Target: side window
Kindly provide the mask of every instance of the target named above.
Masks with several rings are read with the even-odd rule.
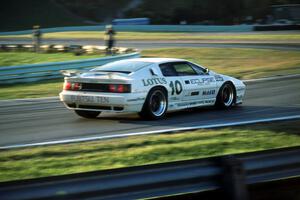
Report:
[[[175,63],[173,64],[174,68],[176,71],[179,77],[180,76],[185,76],[194,75],[198,75],[198,73],[196,73],[196,72],[188,63],[184,62],[180,63],[182,62],[178,63]]]
[[[173,66],[169,63],[163,63],[165,64],[160,64],[159,67],[161,71],[164,76],[177,76],[177,74]]]
[[[190,67],[191,65],[194,70],[195,70],[198,75],[206,75],[206,74],[204,70],[204,69],[199,66],[192,63],[189,63]]]

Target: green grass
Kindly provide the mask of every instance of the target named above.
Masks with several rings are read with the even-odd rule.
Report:
[[[265,77],[277,75],[295,74],[300,72],[300,52],[296,51],[267,50],[265,49],[252,49],[230,48],[168,48],[162,49],[145,50],[142,52],[145,57],[170,57],[186,59],[195,62],[219,73],[220,73],[236,77],[236,78],[245,79]]]
[[[63,78],[59,79],[49,81],[45,81],[37,83],[25,83],[6,86],[0,86],[0,99],[10,99],[29,98],[46,97],[57,96],[62,89],[63,85]]]
[[[271,41],[276,43],[279,42],[292,42],[296,43],[300,42],[300,35],[298,32],[284,33],[230,33],[189,33],[169,32],[171,33],[163,32],[118,32],[116,36],[116,40],[200,40],[210,40],[236,41],[249,41],[266,42]],[[47,33],[43,34],[43,37],[49,39],[97,39],[101,40],[104,35],[104,31],[93,31],[79,32],[73,31],[75,32],[63,32]],[[0,36],[0,38],[31,38],[31,35],[12,35],[10,36]]]
[[[95,55],[85,55],[75,56],[74,54],[70,53],[43,53],[23,52],[0,52],[0,67],[3,66],[12,66],[19,65],[32,64],[43,63],[54,62],[65,61],[76,60],[92,58],[97,58],[105,56],[103,54]]]
[[[265,77],[277,75],[295,74],[300,72],[300,52],[296,51],[265,50],[259,49],[246,49],[230,48],[226,49],[222,48],[173,48],[169,49],[163,49],[143,50],[142,55],[146,57],[170,57],[187,59],[193,61],[219,73],[230,75],[241,79],[245,79]],[[18,84],[6,86],[1,86],[0,91],[0,99],[27,98],[38,97],[57,96],[62,88],[63,79],[54,80],[43,82],[22,84]],[[15,56],[16,62],[18,62],[18,56]],[[42,56],[44,54],[37,54]],[[63,57],[65,54],[61,54]]]
[[[268,123],[220,129],[202,130],[172,134],[151,135],[139,137],[138,136],[125,138],[100,141],[42,147],[27,148],[10,150],[4,150],[0,151],[0,181],[4,181],[74,173],[98,170],[132,166],[174,161],[199,158],[229,154],[255,151],[276,148],[300,145],[300,121]]]

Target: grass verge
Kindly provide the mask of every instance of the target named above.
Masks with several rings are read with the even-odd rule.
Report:
[[[269,123],[218,129],[202,130],[172,134],[165,134],[129,137],[125,138],[100,141],[41,147],[28,148],[0,151],[0,181],[5,181],[66,174],[98,170],[132,166],[149,164],[173,161],[199,158],[237,153],[248,152],[268,149],[300,145],[300,120],[283,122]]]
[[[59,79],[57,79],[49,81],[44,81],[36,83],[26,83],[10,85],[4,85],[0,87],[0,99],[11,99],[30,98],[47,97],[58,96],[59,92],[62,90],[63,84],[63,78]]]
[[[162,49],[144,50],[141,54],[145,57],[170,57],[187,59],[203,65],[204,66],[219,73],[233,76],[237,78],[244,79],[256,78],[287,74],[293,74],[300,73],[300,52],[294,51],[267,50],[265,49],[251,49],[229,48],[169,48],[167,49]],[[62,87],[63,78],[55,80],[43,82],[22,84],[18,84],[6,86],[1,86],[0,91],[0,99],[28,98],[37,97],[57,96]],[[18,55],[13,58],[18,60]]]
[[[159,49],[145,50],[142,52],[144,57],[170,57],[186,59],[195,62],[219,73],[220,73],[236,77],[242,79],[247,79],[265,77],[277,75],[300,73],[300,52],[296,51],[283,51],[277,50],[255,49],[227,48],[167,48],[163,49]]]
[[[169,32],[118,32],[116,36],[116,40],[214,40],[245,41],[256,41],[260,42],[267,41],[272,41],[276,42],[281,41],[281,42],[296,41],[300,41],[300,36],[298,32],[280,33],[273,32],[267,33],[191,33]],[[73,32],[63,32],[47,33],[43,34],[43,38],[48,39],[102,39],[104,35],[104,31],[75,31]],[[18,35],[4,36],[0,36],[0,38],[30,38],[33,36],[29,35]]]
[[[68,61],[72,60],[76,60],[92,58],[97,58],[105,56],[103,54],[95,55],[84,55],[76,56],[72,53],[37,53],[39,54],[32,52],[0,52],[0,67],[3,66],[13,66],[18,65],[33,64],[51,62]]]

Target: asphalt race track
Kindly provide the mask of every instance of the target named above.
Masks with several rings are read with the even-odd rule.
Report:
[[[194,110],[188,110],[177,112],[169,113],[166,119],[159,121],[143,121],[135,114],[114,114],[104,113],[100,115],[98,119],[93,120],[80,118],[71,111],[66,109],[56,98],[33,100],[24,100],[18,101],[14,100],[0,101],[0,148],[6,146],[45,142],[70,139],[93,137],[112,136],[129,133],[137,133],[147,131],[207,125],[230,123],[248,122],[247,121],[300,115],[300,78],[299,77],[253,82],[247,83],[247,90],[244,104],[230,110],[217,110],[213,108],[201,108]],[[300,46],[291,44],[275,44],[263,43],[259,44],[251,43],[217,43],[193,41],[173,41],[117,41],[117,46],[130,47],[142,49],[162,48],[171,47],[209,47],[232,48],[255,48],[281,50],[300,50]],[[100,36],[98,41],[94,39],[86,40],[65,40],[50,39],[44,40],[44,44],[55,44],[104,45]],[[5,39],[1,38],[0,43],[15,44],[32,43],[31,39]]]
[[[274,80],[269,80],[250,82],[246,83],[247,87],[246,96],[243,105],[234,108],[230,110],[217,110],[213,108],[199,108],[199,109],[168,113],[167,118],[159,121],[146,121],[142,120],[135,114],[112,114],[106,113],[102,114],[96,119],[84,119],[79,117],[71,111],[66,109],[60,101],[56,98],[33,100],[14,100],[0,101],[0,147],[12,145],[51,141],[56,140],[80,138],[84,137],[101,136],[166,129],[173,128],[185,127],[233,122],[243,122],[251,120],[300,115],[300,77],[281,78]]]

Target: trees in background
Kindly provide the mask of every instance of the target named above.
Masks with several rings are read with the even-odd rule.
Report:
[[[130,18],[146,17],[150,18],[152,24],[177,24],[181,23],[194,24],[232,24],[251,23],[255,22],[259,19],[264,19],[267,15],[271,14],[271,5],[294,4],[300,4],[300,0],[144,0],[136,7],[125,11],[123,10],[134,0],[78,0],[25,0],[21,1],[15,0],[2,0],[0,8],[0,31],[5,31],[24,30],[31,29],[33,25],[40,25],[44,28],[51,27],[88,25],[98,23],[108,24],[115,18],[121,17]]]
[[[259,19],[264,19],[267,15],[271,13],[270,7],[271,5],[290,4],[299,4],[300,0],[184,0],[186,1],[178,0],[145,0],[137,9],[130,10],[126,13],[126,17],[149,17],[153,24],[176,24],[185,21],[189,24],[236,24],[248,22],[254,22]]]

